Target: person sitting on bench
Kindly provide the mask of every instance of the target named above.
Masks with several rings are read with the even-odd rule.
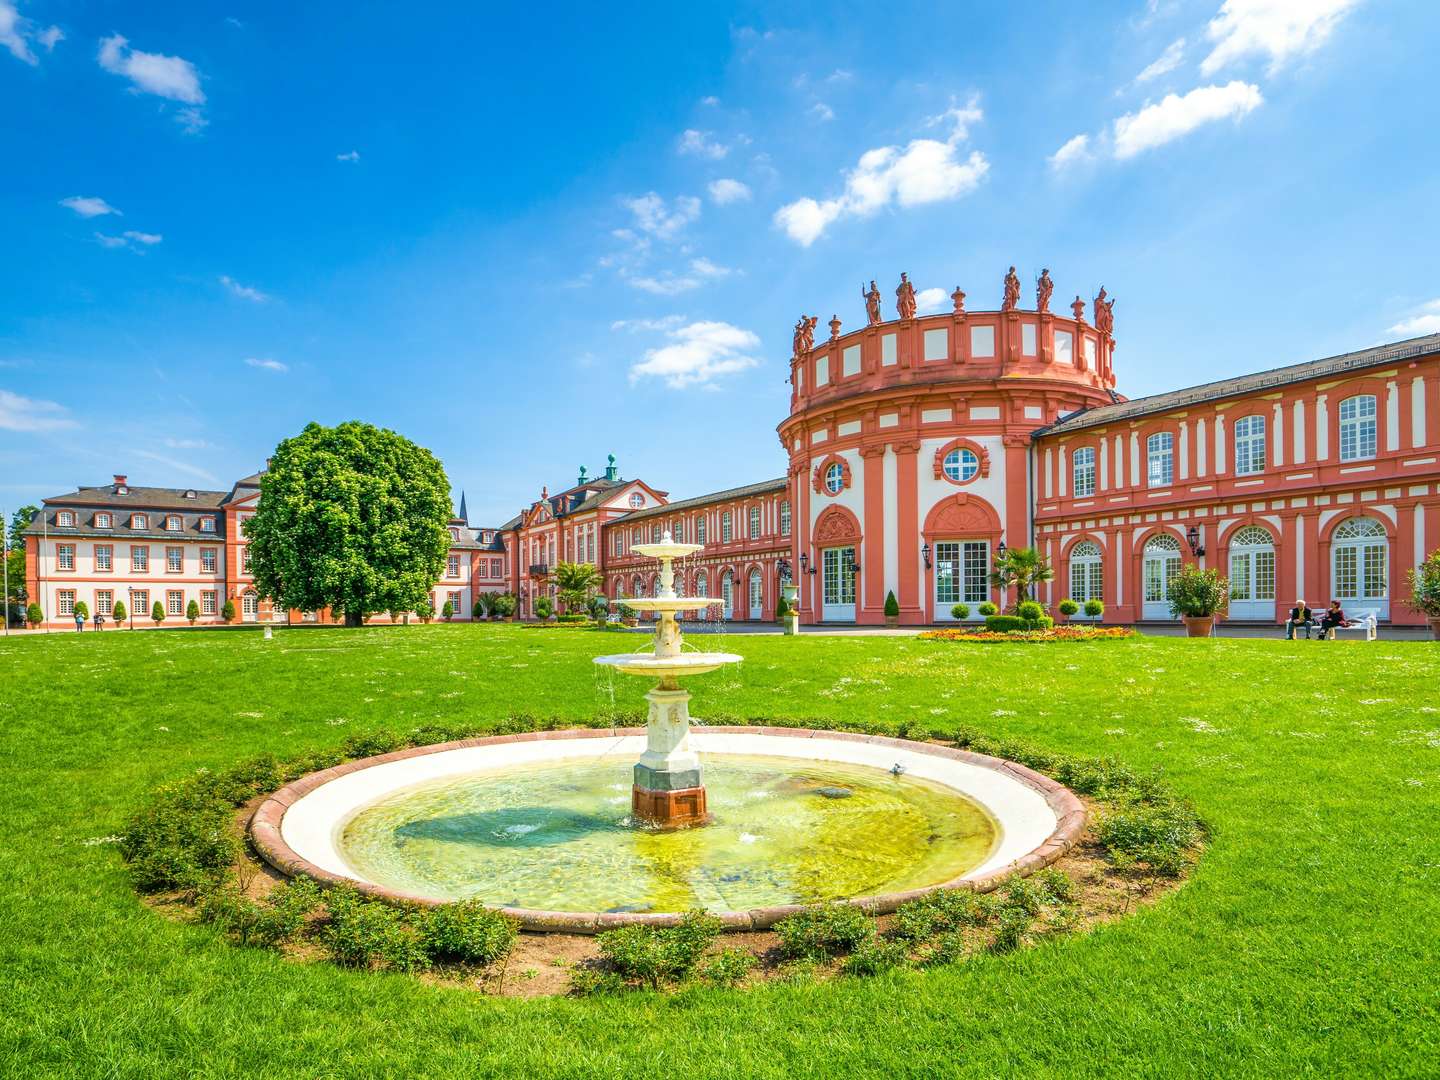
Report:
[[[1293,640],[1297,629],[1303,629],[1305,638],[1309,640],[1311,628],[1314,623],[1314,613],[1306,604],[1304,598],[1296,600],[1295,605],[1290,611],[1285,624],[1285,636],[1287,640]]]
[[[1330,607],[1322,616],[1319,624],[1320,634],[1320,640],[1325,640],[1336,627],[1342,627],[1350,625],[1338,600],[1332,600]]]

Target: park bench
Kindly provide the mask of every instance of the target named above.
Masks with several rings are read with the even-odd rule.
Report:
[[[1362,637],[1366,640],[1375,640],[1377,636],[1377,628],[1378,616],[1374,610],[1362,610],[1356,612],[1354,616],[1349,619],[1348,625],[1330,628],[1327,634],[1327,639],[1334,640],[1338,635],[1347,634],[1353,634]]]

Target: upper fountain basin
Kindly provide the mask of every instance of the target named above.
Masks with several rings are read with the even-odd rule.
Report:
[[[717,670],[722,666],[743,662],[743,657],[736,654],[717,652],[686,652],[675,656],[661,657],[646,653],[613,654],[594,658],[594,663],[614,667],[623,673],[654,676],[666,678],[684,675],[694,675]]]
[[[610,602],[615,605],[622,605],[637,611],[661,611],[675,612],[702,608],[723,603],[722,599],[703,597],[690,597],[619,597]]]
[[[632,545],[630,551],[635,554],[658,559],[667,559],[682,558],[702,549],[705,545],[670,542],[668,538],[663,542]]]

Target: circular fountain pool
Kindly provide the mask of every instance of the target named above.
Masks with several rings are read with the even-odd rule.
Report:
[[[941,885],[979,887],[1011,871],[1032,869],[1059,856],[1083,827],[1083,808],[1066,789],[1021,767],[956,750],[875,737],[746,728],[698,728],[689,737],[704,761],[713,822],[706,827],[666,832],[645,829],[630,818],[631,767],[645,740],[639,731],[587,731],[501,737],[406,751],[343,765],[303,779],[266,800],[251,825],[258,848],[279,868],[330,880],[347,879],[378,895],[435,903],[471,897],[514,912],[529,928],[591,930],[630,921],[654,921],[698,907],[720,913],[731,927],[767,926],[793,905],[859,897],[873,911],[887,911],[918,891]]]

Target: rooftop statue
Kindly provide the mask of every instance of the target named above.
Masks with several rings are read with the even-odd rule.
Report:
[[[818,322],[818,316],[808,316],[802,315],[798,321],[794,331],[793,345],[795,356],[801,356],[807,354],[814,348],[814,330]]]
[[[1048,313],[1050,301],[1054,290],[1054,286],[1048,272],[1048,268],[1044,268],[1037,282],[1037,310],[1041,313]]]
[[[1078,293],[1071,305],[1074,320],[1080,322],[1084,322],[1084,313],[1085,303]]]
[[[1094,324],[1101,333],[1107,336],[1113,335],[1113,308],[1115,303],[1114,299],[1106,300],[1107,294],[1103,285],[1094,301]]]
[[[1014,266],[1011,266],[1008,271],[1004,280],[1004,296],[1001,311],[1016,311],[1020,296],[1020,282]]]
[[[915,318],[917,309],[915,292],[913,284],[909,281],[907,273],[902,272],[900,283],[896,291],[898,317],[903,320]]]
[[[881,296],[875,281],[872,279],[867,293],[862,283],[862,298],[865,303],[869,325],[875,325],[881,322],[882,318],[881,311]]]

